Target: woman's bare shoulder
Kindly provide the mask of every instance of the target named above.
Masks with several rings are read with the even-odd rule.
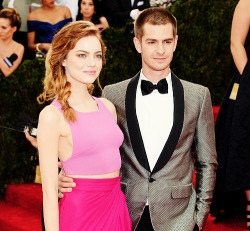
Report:
[[[46,106],[40,113],[39,118],[39,122],[43,122],[49,124],[58,124],[60,120],[61,120],[63,115],[62,114],[59,110],[55,105],[49,104],[51,105]]]
[[[27,20],[29,21],[34,20],[38,20],[38,18],[41,12],[41,9],[39,8],[29,13]]]

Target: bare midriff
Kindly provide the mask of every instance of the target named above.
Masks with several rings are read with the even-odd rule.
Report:
[[[120,173],[120,172],[118,169],[117,171],[110,173],[98,175],[67,175],[68,177],[77,178],[81,178],[96,179],[112,178],[118,177]]]

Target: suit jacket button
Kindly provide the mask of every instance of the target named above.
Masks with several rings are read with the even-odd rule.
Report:
[[[149,178],[149,182],[151,183],[155,181],[157,181],[153,178]]]

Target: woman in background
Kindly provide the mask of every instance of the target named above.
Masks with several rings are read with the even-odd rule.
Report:
[[[21,23],[21,19],[19,13],[14,9],[9,8],[5,8],[0,11],[0,67],[1,71],[5,77],[7,77],[11,75],[17,68],[21,62],[23,57],[24,51],[24,46],[21,44],[13,40],[13,36],[15,32],[19,29],[20,29]]]
[[[99,29],[100,33],[108,27],[109,27],[109,25],[107,19],[102,15],[101,10],[98,4],[98,1],[96,0],[79,0],[78,5],[78,11],[77,20],[91,21],[91,22],[95,24],[95,26]]]
[[[28,31],[28,45],[29,49],[34,51],[39,52],[43,51],[45,53],[49,50],[54,34],[67,24],[72,21],[70,10],[66,7],[62,6],[55,6],[54,1],[48,0],[41,0],[42,6],[29,14],[27,19]]]
[[[239,206],[241,197],[240,193],[245,193],[247,204],[246,208],[247,214],[247,227],[250,231],[250,89],[250,68],[249,57],[244,46],[248,35],[250,24],[250,0],[240,0],[236,6],[232,22],[231,37],[231,52],[238,71],[234,76],[228,88],[224,99],[221,106],[215,127],[216,141],[216,145],[218,156],[218,163],[217,178],[211,210],[217,218],[217,220],[234,215],[239,211],[234,210]],[[221,209],[224,209],[224,214],[221,214]],[[233,205],[235,201],[239,202]]]
[[[37,137],[43,192],[43,204],[45,225],[46,231],[67,231],[84,230],[93,231],[98,230],[107,231],[111,230],[130,231],[132,226],[129,215],[125,197],[121,190],[119,172],[121,165],[121,160],[119,149],[123,141],[123,136],[122,132],[116,123],[116,112],[112,103],[105,99],[92,97],[93,83],[98,78],[104,62],[105,47],[94,24],[84,21],[76,21],[69,24],[63,28],[55,35],[46,59],[49,65],[44,82],[44,92],[37,98],[40,103],[53,100],[51,104],[42,110],[39,117]],[[62,164],[66,175],[74,178],[76,185],[72,193],[64,194],[64,198],[60,200],[58,208],[58,156]]]

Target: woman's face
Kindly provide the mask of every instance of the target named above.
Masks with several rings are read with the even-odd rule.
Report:
[[[48,6],[49,7],[54,6],[55,2],[54,0],[41,0],[41,1],[44,6]]]
[[[82,13],[84,18],[91,18],[93,15],[95,11],[95,9],[94,5],[93,0],[82,0],[81,3],[81,13]]]
[[[87,36],[89,37],[84,37],[79,40],[76,44],[74,48],[68,52],[67,56],[62,65],[65,67],[66,72],[67,80],[73,85],[81,83],[86,84],[90,84],[94,82],[99,75],[102,68],[102,49],[101,44],[99,40],[96,36]]]
[[[16,31],[16,27],[11,27],[11,23],[9,19],[5,18],[0,18],[0,39],[7,39],[13,36],[14,32]]]

